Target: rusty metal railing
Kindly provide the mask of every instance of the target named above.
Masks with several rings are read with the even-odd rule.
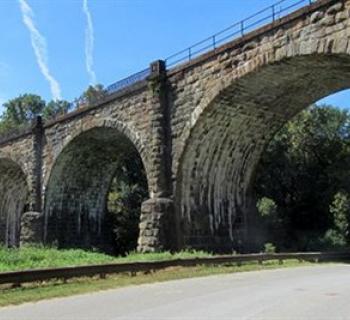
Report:
[[[270,22],[274,22],[279,19],[297,9],[306,5],[310,5],[317,0],[280,0],[274,4],[265,8],[254,14],[242,20],[237,22],[222,30],[190,46],[171,55],[165,59],[167,68],[182,62],[190,61],[197,56],[210,50],[216,49],[218,45],[222,44],[227,41],[244,36],[246,32],[251,31],[255,28],[261,26]]]
[[[350,260],[350,251],[345,251],[341,252],[317,252],[295,253],[255,254],[250,254],[223,256],[218,256],[203,258],[182,259],[161,261],[147,262],[121,263],[107,264],[84,266],[77,266],[60,268],[31,270],[8,272],[0,273],[0,284],[10,284],[19,285],[26,283],[51,280],[56,279],[65,279],[81,277],[90,277],[99,275],[104,278],[107,274],[129,273],[134,274],[137,272],[147,272],[159,270],[171,267],[191,267],[201,265],[226,265],[235,264],[239,265],[245,262],[257,262],[261,264],[265,261],[277,260],[281,263],[285,260],[297,259],[301,261],[337,261]]]

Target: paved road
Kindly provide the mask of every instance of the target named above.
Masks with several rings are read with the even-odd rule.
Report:
[[[56,299],[0,309],[0,320],[6,320],[45,320],[49,319],[62,320],[75,320],[146,319],[154,320],[177,319],[196,319],[200,320],[211,319],[219,320],[248,319],[294,319],[332,319],[350,319],[350,265],[330,265],[328,266],[303,267],[266,271],[241,273],[175,281],[117,289],[65,298]]]

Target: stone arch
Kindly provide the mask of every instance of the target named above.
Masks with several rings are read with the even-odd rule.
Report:
[[[85,247],[99,247],[105,250],[106,236],[103,231],[108,222],[105,215],[107,193],[117,167],[119,163],[133,157],[138,157],[146,171],[145,151],[141,139],[125,125],[118,121],[100,121],[76,131],[68,138],[60,152],[56,157],[45,190],[44,221],[44,240],[50,243],[55,242],[62,247],[72,246]]]
[[[300,38],[296,38],[292,30],[280,35],[278,30],[275,34],[265,36],[260,39],[261,43],[252,42],[247,44],[240,50],[234,50],[235,55],[232,56],[232,63],[235,64],[239,61],[237,67],[233,67],[231,72],[220,77],[207,88],[205,94],[200,101],[191,114],[182,134],[181,139],[184,143],[180,146],[180,150],[175,157],[175,164],[174,171],[177,172],[177,166],[185,148],[188,139],[193,129],[201,116],[212,103],[223,93],[235,84],[234,83],[247,76],[253,75],[269,65],[283,64],[287,64],[291,59],[299,57],[325,57],[334,57],[335,56],[346,59],[350,52],[350,26],[346,25],[344,21],[346,17],[338,23],[340,31],[327,37],[321,37],[318,34],[324,26],[321,20],[334,16],[340,10],[339,14],[350,14],[340,11],[344,6],[340,3],[330,8],[332,14],[327,16],[324,12],[316,11],[310,19],[314,22],[298,31],[304,35]],[[345,67],[350,67],[345,61]]]
[[[3,156],[5,157],[0,156],[0,244],[11,247],[20,245],[20,236],[21,218],[26,209],[29,194],[27,178],[21,166],[15,161],[9,157]]]
[[[250,190],[257,164],[265,147],[278,129],[296,114],[321,98],[350,87],[350,57],[347,53],[347,40],[345,45],[333,39],[324,40],[325,45],[320,46],[320,39],[311,39],[304,42],[286,44],[294,49],[286,49],[281,52],[274,50],[274,54],[263,53],[264,59],[259,55],[243,64],[226,77],[221,78],[195,109],[182,136],[183,145],[175,164],[176,179],[175,194],[177,206],[177,214],[183,234],[182,245],[212,249],[219,248],[225,250],[243,250],[255,236],[246,226],[253,224],[250,218],[255,207],[255,203]]]
[[[52,169],[57,159],[66,146],[71,142],[77,137],[82,134],[94,128],[107,128],[114,129],[129,139],[133,144],[138,151],[142,160],[143,164],[145,168],[147,179],[149,182],[150,170],[150,166],[148,158],[148,151],[140,133],[133,127],[126,123],[116,119],[105,119],[93,119],[88,121],[80,126],[74,126],[60,143],[58,147],[55,148],[53,154],[53,158],[50,162],[52,165],[47,168],[43,183],[44,187],[44,193],[50,177]],[[151,188],[151,185],[148,186]]]

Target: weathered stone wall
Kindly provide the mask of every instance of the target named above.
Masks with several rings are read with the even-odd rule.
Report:
[[[20,245],[29,244],[37,244],[42,242],[43,236],[43,213],[39,212],[28,211],[23,214],[20,219],[20,235],[19,239],[20,241]]]
[[[45,206],[44,211],[45,217],[44,238],[45,242],[53,243],[57,242],[59,246],[64,247],[74,246],[83,247],[98,247],[108,250],[109,239],[111,230],[108,226],[108,220],[105,215],[107,207],[106,203],[109,187],[118,166],[133,157],[139,157],[138,152],[130,141],[114,128],[100,128],[96,127],[81,134],[68,144],[59,155],[51,172],[45,195]]]
[[[192,62],[187,66],[178,67],[168,73],[172,89],[173,175],[176,196],[177,214],[180,221],[183,245],[199,247],[229,249],[244,249],[245,245],[259,237],[258,229],[248,231],[247,226],[253,226],[255,204],[251,189],[255,168],[266,145],[278,128],[301,110],[323,97],[343,89],[350,87],[349,56],[350,49],[348,45],[350,33],[349,1],[321,1],[311,6],[250,34]]]
[[[52,122],[41,125],[38,120],[31,133],[0,145],[0,159],[9,158],[21,168],[28,192],[25,202],[28,210],[44,212],[44,238],[51,241],[59,240],[63,244],[75,243],[93,245],[103,240],[102,228],[106,194],[116,163],[130,147],[142,159],[147,176],[150,199],[143,204],[140,227],[139,249],[145,251],[186,246],[221,250],[244,249],[259,237],[259,230],[254,225],[254,196],[251,191],[256,166],[264,149],[276,130],[297,113],[319,99],[337,91],[350,87],[350,0],[319,0],[313,4],[182,65],[166,71],[162,62],[151,64],[152,73],[149,78],[111,96],[94,106],[79,110]],[[3,190],[11,190],[9,179],[2,180]],[[8,217],[9,209],[1,210],[0,217]],[[11,172],[4,164],[2,177]],[[2,190],[0,199],[5,199],[9,193]],[[14,212],[16,222],[19,214]]]
[[[30,192],[33,189],[35,178],[33,174],[33,164],[32,149],[33,141],[32,135],[28,134],[16,139],[12,140],[2,145],[0,151],[0,245],[15,246],[19,246],[20,224],[21,216],[25,210],[29,210],[35,203],[34,194]]]

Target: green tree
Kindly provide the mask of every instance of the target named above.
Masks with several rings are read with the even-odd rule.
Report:
[[[344,192],[339,192],[334,195],[334,200],[330,206],[330,212],[333,216],[334,223],[334,227],[328,230],[325,235],[324,240],[327,247],[343,247],[350,243],[349,242],[350,226],[349,227],[350,219],[350,198],[348,193]]]
[[[64,114],[68,112],[70,107],[70,103],[64,100],[51,101],[47,104],[40,96],[32,94],[23,94],[3,104],[4,111],[0,118],[0,133],[4,133],[11,130],[15,129],[19,129],[29,123],[37,117],[41,115],[44,119],[48,119],[56,117],[57,115]]]
[[[90,85],[84,92],[80,97],[78,100],[78,105],[82,106],[89,105],[90,105],[104,98],[107,94],[106,90],[104,89],[103,85],[99,84],[95,85]]]
[[[114,253],[119,255],[132,251],[136,249],[139,232],[139,227],[141,207],[141,203],[147,198],[148,192],[146,177],[142,161],[136,153],[136,150],[132,150],[129,154],[124,155],[124,159],[119,164],[111,184],[107,200],[107,212],[112,228],[112,232]]]
[[[54,118],[57,116],[62,115],[68,113],[68,112],[70,108],[70,104],[68,101],[62,100],[52,100],[47,104],[42,113],[44,119],[47,119]]]
[[[277,215],[284,230],[280,235],[279,240],[282,247],[301,250],[306,249],[311,249],[320,244],[319,240],[333,225],[333,216],[328,209],[333,200],[333,195],[339,190],[350,191],[349,175],[350,171],[350,117],[348,112],[327,106],[312,107],[302,112],[284,126],[275,136],[267,147],[258,168],[256,184],[256,191],[258,198],[266,197],[274,200],[277,206]],[[276,230],[270,230],[267,234],[272,235]],[[268,239],[270,240],[277,244],[276,239]]]
[[[37,95],[31,94],[24,94],[10,100],[3,105],[5,109],[4,113],[1,118],[1,121],[7,123],[5,124],[11,127],[15,127],[29,122],[42,113],[46,105],[45,101],[41,97]]]
[[[257,207],[259,212],[262,217],[271,217],[277,214],[277,206],[275,202],[271,199],[266,197],[262,197],[264,198],[259,199],[257,203]]]

